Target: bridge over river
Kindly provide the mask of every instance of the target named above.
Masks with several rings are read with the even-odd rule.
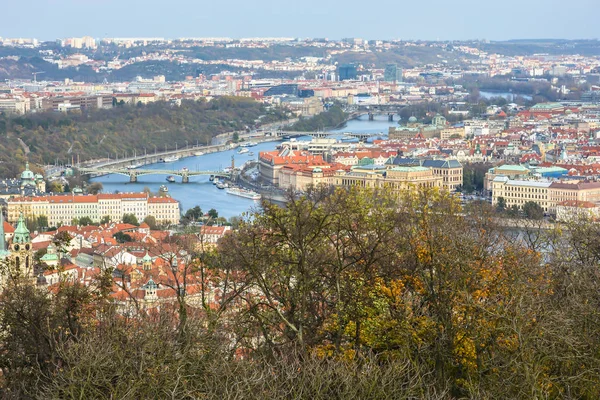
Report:
[[[187,169],[173,170],[145,169],[119,168],[110,167],[106,168],[77,168],[82,175],[88,175],[97,176],[109,174],[117,174],[129,176],[131,182],[137,182],[139,176],[155,175],[180,176],[182,180],[182,183],[189,183],[189,177],[194,176],[206,175],[233,179],[235,174],[235,170],[227,171],[217,170],[195,171],[191,171]]]

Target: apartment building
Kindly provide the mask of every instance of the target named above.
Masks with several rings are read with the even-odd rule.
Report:
[[[514,204],[520,208],[526,203],[530,201],[534,202],[539,205],[546,212],[550,212],[554,208],[550,202],[549,197],[549,189],[552,182],[544,181],[522,180],[512,180],[505,176],[498,176],[493,179],[492,184],[492,204],[497,205],[499,198],[503,198],[506,206],[511,208]]]
[[[558,181],[554,182],[546,181],[524,180],[512,180],[505,176],[497,176],[492,183],[492,204],[496,205],[500,196],[504,199],[506,206],[510,207],[514,205],[521,207],[526,203],[530,201],[534,202],[542,207],[545,212],[556,214],[558,205],[566,202],[575,203],[595,203],[600,202],[600,182],[587,181],[575,182],[574,183]]]
[[[59,195],[32,197],[16,197],[8,200],[8,222],[15,222],[22,211],[27,219],[36,219],[41,216],[47,216],[49,226],[54,226],[70,224],[73,220],[88,217],[94,222],[98,222],[107,215],[112,221],[120,221],[124,214],[134,214],[139,222],[148,216],[154,216],[159,224],[179,222],[180,216],[180,209],[179,204],[175,199],[168,197],[150,197],[145,193],[123,193],[121,194],[73,195]]]

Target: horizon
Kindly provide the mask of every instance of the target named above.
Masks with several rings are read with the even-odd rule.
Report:
[[[251,3],[235,0],[219,3],[198,4],[192,0],[173,0],[166,6],[158,0],[132,0],[125,2],[114,0],[34,0],[30,2],[11,2],[3,5],[3,25],[0,36],[10,37],[38,38],[42,41],[52,41],[58,38],[88,36],[96,38],[161,37],[170,38],[193,37],[219,37],[242,38],[264,37],[363,38],[370,40],[392,40],[396,38],[413,41],[460,41],[487,40],[491,41],[532,40],[536,38],[557,37],[567,40],[598,40],[595,17],[600,10],[600,3],[594,0],[584,0],[578,4],[579,13],[558,13],[553,10],[564,8],[564,2],[557,0],[548,0],[543,7],[531,0],[506,0],[501,6],[473,4],[468,0],[458,0],[450,5],[440,0],[431,0],[426,7],[413,3],[399,5],[391,0],[382,0],[370,8],[355,0],[348,0],[342,4],[335,2],[324,3],[318,0],[307,0],[301,4],[285,4],[272,0],[258,0]]]

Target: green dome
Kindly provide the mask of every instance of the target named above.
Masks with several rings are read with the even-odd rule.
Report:
[[[408,122],[412,123],[416,123],[418,121],[416,117],[412,116],[410,118],[409,116]]]
[[[25,169],[21,174],[20,179],[23,181],[35,180],[35,176],[33,172],[29,170],[29,165],[27,161]]]
[[[147,251],[146,253],[142,260],[144,263],[151,262],[152,262],[152,258],[149,255]]]

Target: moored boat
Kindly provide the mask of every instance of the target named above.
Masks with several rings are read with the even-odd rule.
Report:
[[[161,185],[159,189],[160,192],[163,193],[167,193],[168,191],[168,187],[165,185]]]
[[[168,176],[166,179],[167,181],[172,183],[175,182],[175,177],[171,175],[172,176]]]
[[[179,156],[175,155],[173,156],[165,157],[164,160],[165,163],[175,162],[179,160],[180,158]]]
[[[227,190],[227,193],[233,195],[246,198],[257,201],[261,199],[261,195],[251,190],[244,189],[242,188],[232,187]]]

